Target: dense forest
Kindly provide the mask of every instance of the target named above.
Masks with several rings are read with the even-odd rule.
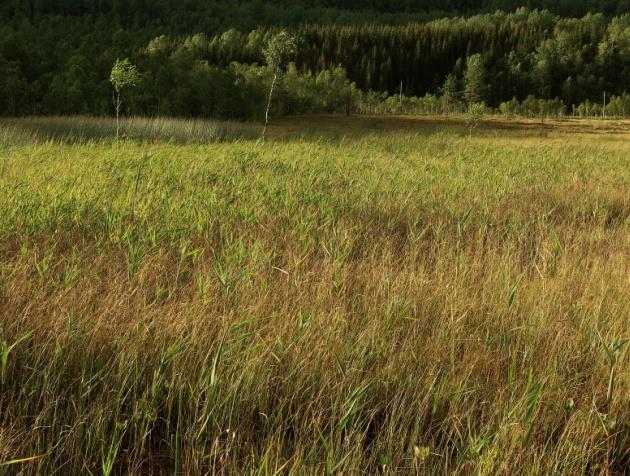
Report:
[[[111,114],[113,109],[108,74],[116,58],[129,57],[142,74],[140,84],[125,96],[126,113],[249,119],[260,117],[271,75],[261,55],[265,43],[279,28],[287,28],[299,38],[299,52],[281,82],[274,112],[278,114],[323,111],[384,110],[383,104],[430,112],[454,110],[468,100],[471,78],[478,82],[473,97],[492,107],[516,112],[524,104],[560,104],[563,112],[594,112],[608,97],[608,107],[617,108],[611,113],[630,114],[630,0],[520,0],[369,0],[237,1],[217,0],[157,1],[139,0],[11,0],[0,5],[0,115],[49,114]]]
[[[440,17],[484,13],[492,13],[497,10],[513,11],[520,7],[543,10],[567,17],[579,17],[591,13],[601,13],[611,16],[630,12],[630,0],[179,0],[7,0],[0,8],[3,17],[15,19],[28,18],[32,19],[44,15],[69,15],[73,16],[100,15],[109,16],[122,26],[137,26],[141,23],[153,22],[166,28],[171,32],[185,33],[191,28],[201,31],[229,27],[254,28],[258,26],[283,25],[288,26],[315,22],[354,23],[367,21],[405,23],[415,20]]]

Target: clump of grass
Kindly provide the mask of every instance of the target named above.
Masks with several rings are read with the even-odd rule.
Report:
[[[158,118],[130,117],[121,119],[120,124],[121,137],[128,140],[153,143],[160,142],[171,142],[181,144],[201,144],[239,139],[253,139],[258,134],[254,125],[227,121],[192,119]],[[116,139],[116,123],[114,119],[103,117],[74,116],[70,117],[30,117],[15,119],[4,119],[0,121],[0,143],[13,144],[43,143],[50,141],[72,144],[79,144],[94,141],[103,141],[110,142]]]
[[[0,402],[0,472],[139,474],[183,473],[274,474],[435,473],[542,474],[621,473],[629,466],[630,388],[627,353],[607,336],[627,339],[630,195],[630,142],[565,137],[541,139],[479,136],[472,141],[459,133],[420,134],[410,131],[364,138],[270,141],[262,148],[251,142],[179,145],[159,142],[148,149],[142,143],[28,144],[3,150],[4,171],[0,176],[0,330],[4,351]]]

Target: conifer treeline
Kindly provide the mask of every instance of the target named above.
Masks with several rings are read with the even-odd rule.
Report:
[[[348,97],[360,90],[399,94],[401,89],[405,96],[441,95],[446,85],[453,96],[463,95],[465,73],[471,56],[477,60],[487,83],[479,99],[494,107],[514,98],[523,102],[529,95],[541,99],[562,101],[569,109],[584,102],[602,103],[604,92],[610,97],[630,92],[630,13],[612,17],[591,13],[581,18],[563,18],[549,11],[520,9],[512,13],[501,12],[395,25],[363,23],[345,25],[313,24],[292,27],[302,41],[294,70],[283,86],[285,102],[280,102],[278,113],[295,113],[348,108]],[[129,56],[144,75],[140,86],[126,101],[128,113],[223,117],[244,119],[256,117],[268,74],[262,66],[262,47],[281,22],[262,20],[257,23],[273,25],[249,30],[217,27],[195,30],[206,21],[183,13],[170,2],[129,1],[124,22],[106,9],[122,8],[116,0],[97,2],[107,12],[85,14],[75,5],[94,6],[94,2],[30,2],[13,0],[10,21],[0,22],[0,114],[110,114],[112,109],[108,73],[115,59]],[[168,5],[172,7],[165,19],[158,22],[147,19]],[[49,12],[73,8],[72,15],[58,16]],[[235,5],[235,12],[252,5],[250,1]],[[313,2],[313,8],[330,6],[327,2]],[[233,24],[222,16],[218,25]],[[206,2],[207,6],[221,7],[221,2]],[[201,4],[190,0],[191,9]]]
[[[341,65],[359,89],[397,93],[402,85],[404,95],[417,96],[439,92],[449,74],[453,73],[463,89],[462,79],[469,57],[480,53],[487,80],[487,94],[481,99],[493,106],[514,98],[523,99],[532,94],[543,99],[561,98],[568,106],[589,100],[599,101],[604,93],[619,95],[630,89],[630,14],[608,19],[601,14],[589,15],[579,19],[562,18],[545,11],[531,11],[522,9],[512,14],[499,13],[463,18],[444,19],[422,24],[416,23],[400,26],[366,24],[354,26],[315,25],[295,29],[302,45],[296,64],[298,70],[318,73]],[[245,34],[232,29],[219,35],[209,36],[200,34],[175,41],[162,36],[153,43],[166,42],[171,53],[179,49],[188,49],[198,59],[226,67],[233,61],[249,64],[260,62],[262,46],[272,31],[259,29]]]
[[[512,59],[530,59],[529,52],[534,51],[540,42],[549,37],[554,25],[553,18],[546,25],[538,18],[528,24],[495,25],[495,16],[485,16],[468,20],[458,19],[401,26],[366,25],[341,27],[335,26],[306,26],[297,29],[297,34],[301,39],[302,48],[296,62],[299,70],[308,70],[314,73],[342,65],[359,88],[366,90],[397,92],[402,81],[405,94],[421,95],[438,89],[448,73],[462,74],[467,57],[475,53],[483,53],[485,62],[489,67],[499,59],[512,53]],[[186,38],[179,43],[185,47],[193,45],[199,56],[213,64],[228,65],[233,61],[252,64],[260,61],[260,47],[269,33],[263,29],[246,33],[230,30],[222,34],[211,37],[200,35]]]
[[[514,70],[520,67],[529,71],[529,65],[538,59],[532,54],[541,43],[553,36],[554,28],[558,22],[551,14],[534,12],[510,15],[499,14],[478,16],[470,19],[446,19],[425,24],[412,24],[399,27],[372,25],[352,27],[312,27],[302,28],[300,33],[305,39],[306,46],[300,59],[301,64],[315,71],[339,64],[345,67],[351,80],[355,81],[361,90],[396,92],[402,82],[404,94],[418,96],[437,91],[450,72],[461,78],[468,56],[481,52],[491,81],[492,96],[484,98],[492,103],[513,95],[522,96],[532,91],[534,78],[524,78],[522,73]],[[580,37],[577,47],[585,42]],[[579,27],[576,36],[582,36]],[[592,53],[586,60],[592,60]]]

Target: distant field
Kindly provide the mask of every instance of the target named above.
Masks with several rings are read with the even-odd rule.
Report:
[[[278,139],[357,138],[369,135],[410,133],[431,134],[447,132],[457,136],[469,135],[464,116],[382,116],[354,115],[350,117],[341,114],[331,115],[320,114],[283,118],[272,122],[269,132]],[[246,139],[258,139],[262,129],[259,124],[224,121],[187,120],[162,118],[155,119],[139,118],[126,118],[121,120],[121,132],[123,140],[139,142],[166,142],[180,144],[199,144]],[[111,142],[115,139],[116,123],[111,118],[61,116],[57,117],[32,117],[12,119],[0,119],[0,144],[12,145],[25,144],[36,144],[49,141],[74,144],[88,142]],[[579,118],[549,119],[506,118],[499,116],[486,116],[475,131],[475,135],[485,137],[499,136],[521,140],[527,138],[535,139],[573,136],[577,134],[589,137],[605,135],[605,141],[615,140],[626,141],[630,132],[630,119],[583,119]]]
[[[462,116],[372,116],[367,115],[347,117],[343,115],[314,115],[294,117],[281,120],[271,129],[280,135],[302,135],[306,137],[313,132],[341,136],[345,135],[352,136],[363,135],[367,133],[410,132],[432,133],[448,131],[455,133],[467,133],[466,118]],[[537,138],[583,134],[588,136],[605,134],[607,140],[627,140],[630,133],[630,119],[590,119],[574,118],[552,119],[507,118],[500,116],[487,116],[475,131],[477,135],[483,136],[510,133],[510,137],[521,139],[530,136]]]
[[[234,125],[223,135],[180,132],[191,126],[174,120],[157,134],[153,123],[116,145],[111,139],[111,122],[85,131],[68,119],[44,120],[0,120],[0,474],[394,474],[623,474],[630,465],[630,361],[624,339],[630,338],[630,121],[508,121],[491,118],[469,137],[463,119],[318,116],[286,119],[274,124],[267,144],[256,144],[257,125]],[[199,122],[195,131],[216,131]]]

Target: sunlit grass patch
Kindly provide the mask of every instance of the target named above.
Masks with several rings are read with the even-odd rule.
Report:
[[[387,133],[272,139],[263,146],[253,141],[178,144],[159,141],[26,142],[2,150],[0,178],[0,462],[27,473],[176,473],[404,473],[569,474],[625,471],[628,461],[630,387],[627,346],[629,305],[630,143],[558,133],[557,137],[522,136],[390,129]]]
[[[121,119],[121,135],[123,139],[142,142],[171,142],[181,144],[203,144],[231,140],[256,138],[260,132],[257,125],[225,121],[193,119],[149,118],[134,117]],[[52,141],[73,144],[101,141],[110,142],[116,138],[116,124],[114,119],[82,116],[61,117],[32,117],[0,120],[0,143],[8,144],[23,143],[41,143]]]

